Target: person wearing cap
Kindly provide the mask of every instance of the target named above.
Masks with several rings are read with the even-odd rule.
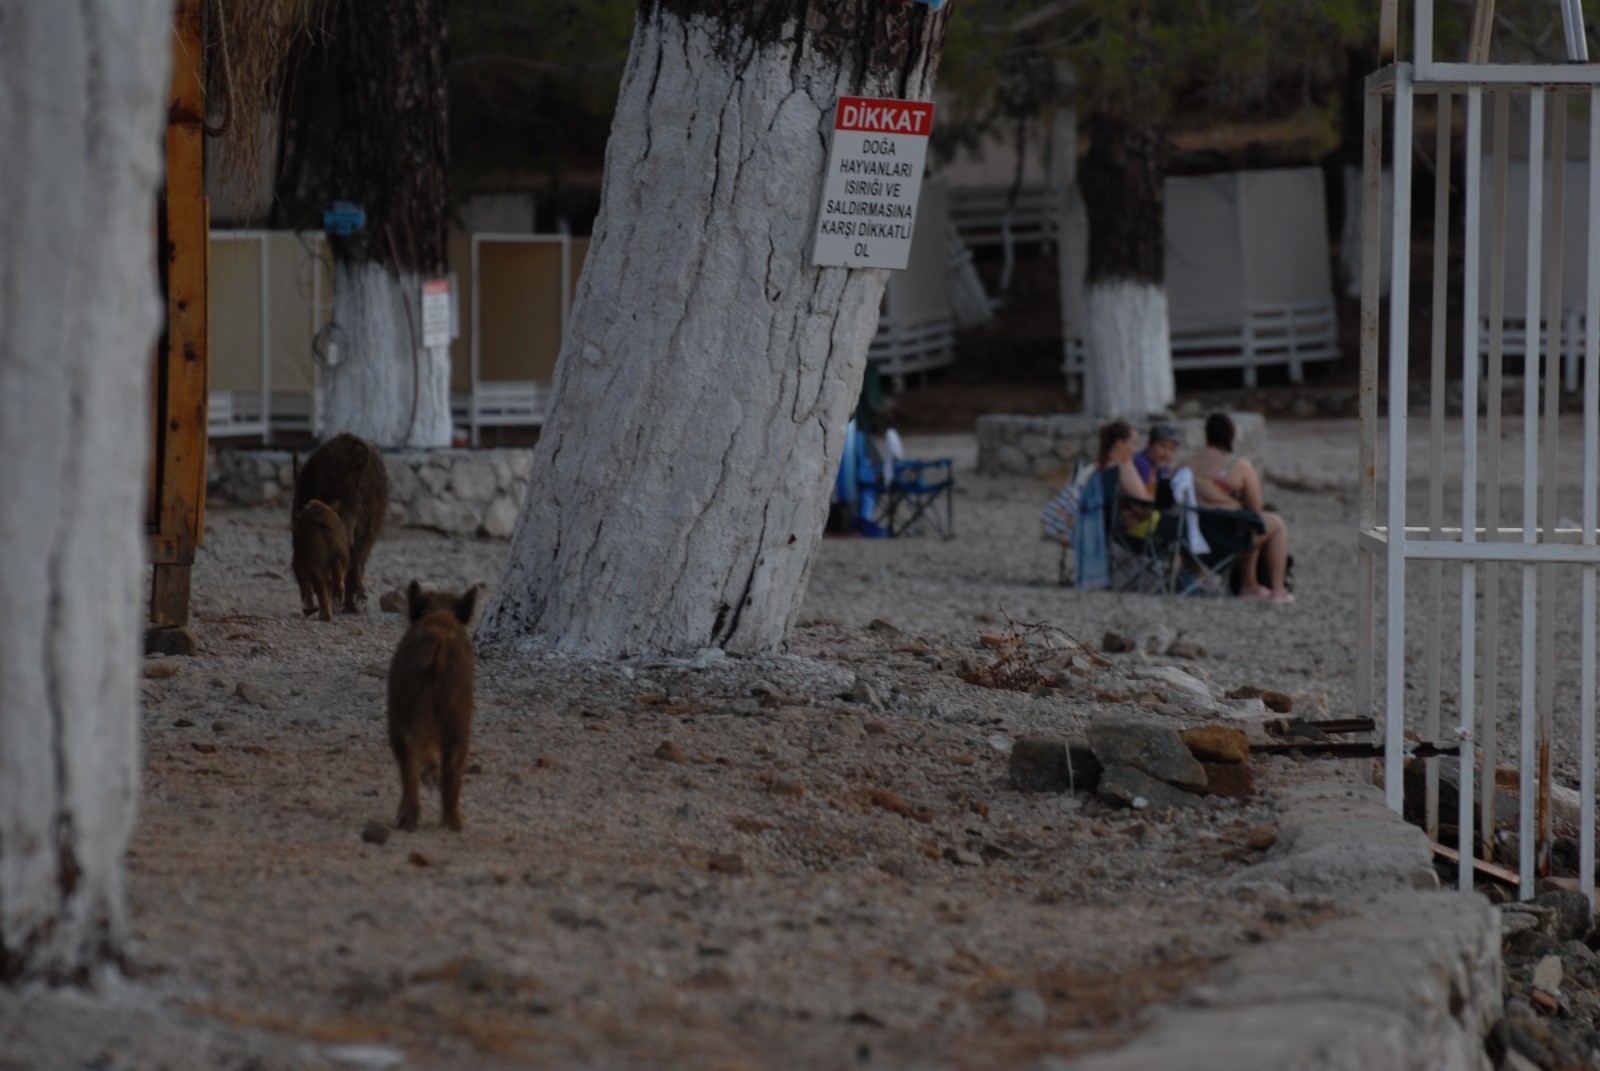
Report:
[[[1181,434],[1174,425],[1159,423],[1151,428],[1145,448],[1134,456],[1132,461],[1146,489],[1146,498],[1155,501],[1159,482],[1170,478],[1172,464],[1176,457],[1181,441]]]

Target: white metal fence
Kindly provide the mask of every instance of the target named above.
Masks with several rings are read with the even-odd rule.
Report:
[[[1360,634],[1356,701],[1383,715],[1385,796],[1397,812],[1407,803],[1403,763],[1421,769],[1420,811],[1431,838],[1457,844],[1459,884],[1468,889],[1475,869],[1514,848],[1519,894],[1528,899],[1550,862],[1556,827],[1557,773],[1579,781],[1570,819],[1582,889],[1594,892],[1597,495],[1600,491],[1600,335],[1584,331],[1568,375],[1582,380],[1581,416],[1560,412],[1562,346],[1507,313],[1508,224],[1526,243],[1520,308],[1560,325],[1562,281],[1582,275],[1585,323],[1600,322],[1600,71],[1582,55],[1582,29],[1568,35],[1571,62],[1561,65],[1489,64],[1486,25],[1474,35],[1472,63],[1434,62],[1432,0],[1417,0],[1415,63],[1393,63],[1368,79],[1365,136],[1361,348]],[[1430,316],[1414,327],[1411,305],[1413,152],[1435,160]],[[1583,264],[1563,254],[1566,161],[1583,139],[1570,136],[1571,116],[1587,123],[1587,237]],[[1392,105],[1393,216],[1389,234],[1379,234],[1386,100]],[[1445,418],[1446,367],[1460,367],[1468,403],[1459,423]],[[1425,419],[1412,420],[1406,409],[1413,370],[1426,366],[1431,406]],[[1456,243],[1465,268],[1460,309],[1448,310],[1451,246]],[[1507,162],[1521,152],[1527,159],[1526,197],[1507,197]],[[1387,417],[1380,426],[1378,404],[1380,328],[1387,326]],[[1529,122],[1520,142],[1511,136],[1511,104],[1525,100]],[[1380,256],[1388,257],[1391,281],[1386,304],[1379,303]],[[1427,361],[1411,359],[1412,330],[1428,337]],[[1503,793],[1515,795],[1514,821],[1497,820]],[[1465,142],[1459,165],[1452,167],[1457,109]],[[1415,146],[1415,130],[1432,119],[1432,146]],[[1452,814],[1439,804],[1453,776],[1457,800]],[[1582,16],[1570,0],[1561,6],[1569,28]],[[1515,769],[1497,770],[1503,751],[1515,750]]]

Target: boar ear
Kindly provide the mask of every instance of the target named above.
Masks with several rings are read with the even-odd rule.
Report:
[[[338,500],[333,500],[325,503],[327,509],[334,514],[339,514],[341,506],[341,502]]]
[[[477,592],[477,588],[475,585],[458,598],[454,606],[454,614],[463,625],[469,624],[474,609]]]
[[[409,586],[408,593],[409,614],[410,620],[414,622],[420,619],[426,611],[427,603],[425,594],[419,582],[413,578]]]

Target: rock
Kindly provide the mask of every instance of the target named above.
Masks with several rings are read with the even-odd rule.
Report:
[[[1257,699],[1261,697],[1264,689],[1251,685],[1243,685],[1225,693],[1225,698],[1232,700],[1240,700]]]
[[[1207,786],[1206,772],[1190,752],[1175,729],[1155,722],[1128,719],[1097,722],[1088,728],[1088,742],[1095,755],[1106,768],[1120,765],[1134,768],[1167,783],[1200,790]]]
[[[1176,631],[1162,622],[1140,630],[1135,639],[1135,648],[1153,654],[1161,654],[1176,640]]]
[[[279,700],[276,696],[257,685],[250,682],[239,682],[235,688],[234,695],[248,702],[266,709],[276,709],[281,705]]]
[[[1513,902],[1499,905],[1498,910],[1500,914],[1502,939],[1506,940],[1525,933],[1550,933],[1554,928],[1555,913],[1551,909],[1539,907],[1531,903]]]
[[[1205,645],[1190,639],[1180,638],[1172,641],[1165,650],[1165,655],[1169,657],[1188,659],[1195,659],[1204,657],[1209,653]]]
[[[1532,981],[1534,988],[1552,996],[1559,995],[1564,971],[1560,955],[1546,955],[1540,959],[1533,969]]]
[[[1586,940],[1593,926],[1593,906],[1590,898],[1579,892],[1552,890],[1535,896],[1532,903],[1541,907],[1550,908],[1554,913],[1551,935],[1559,940]]]
[[[1105,768],[1096,791],[1101,798],[1121,803],[1138,810],[1148,809],[1167,810],[1198,805],[1199,798],[1154,778],[1132,766],[1114,765]]]
[[[492,538],[503,539],[509,538],[514,533],[518,512],[516,504],[507,495],[499,495],[489,506],[484,515],[482,526],[484,534]]]
[[[733,875],[742,875],[748,873],[742,856],[736,853],[711,854],[708,864],[708,869],[712,872]]]
[[[1250,756],[1248,738],[1241,729],[1219,725],[1208,725],[1181,731],[1181,738],[1192,754],[1201,762],[1242,764],[1249,762]]]
[[[384,822],[373,820],[366,823],[363,827],[361,833],[361,840],[366,843],[381,845],[385,844],[391,835],[391,829]]]
[[[360,670],[361,674],[382,679],[387,677],[389,668],[387,663],[379,661],[366,663]]]
[[[1034,989],[1013,987],[1001,990],[997,995],[1005,1018],[1021,1026],[1032,1028],[1042,1028],[1047,1024],[1048,1014],[1047,1005],[1039,993]]]
[[[426,867],[432,865],[432,859],[420,851],[414,850],[409,853],[408,860],[410,864],[419,867]]]
[[[164,657],[149,657],[144,664],[144,676],[149,679],[165,679],[177,676],[181,670],[181,665],[175,659]]]
[[[1135,644],[1133,639],[1111,631],[1104,633],[1101,643],[1102,650],[1107,653],[1121,653],[1132,652],[1135,648]]]
[[[980,855],[966,849],[960,849],[947,847],[943,853],[943,858],[959,866],[966,866],[979,867],[984,864]]]
[[[404,613],[408,611],[409,601],[406,593],[396,589],[383,594],[379,600],[379,610],[388,613]]]
[[[1008,771],[1012,784],[1022,792],[1046,792],[1093,791],[1098,782],[1102,767],[1085,741],[1036,737],[1028,737],[1016,741],[1011,750]]]
[[[1209,685],[1198,677],[1176,666],[1149,666],[1135,668],[1130,674],[1131,679],[1157,683],[1166,687],[1174,700],[1191,709],[1208,713],[1216,709],[1216,700]]]
[[[1278,829],[1271,825],[1261,825],[1251,829],[1244,838],[1243,845],[1249,851],[1264,851],[1272,847],[1278,840]]]
[[[1279,691],[1263,691],[1259,697],[1267,708],[1276,713],[1288,713],[1292,710],[1294,703],[1293,697],[1286,693]]]
[[[652,757],[663,761],[680,764],[687,762],[687,756],[675,742],[668,740],[662,742],[654,752]]]
[[[874,619],[867,624],[866,628],[870,631],[883,633],[889,635],[897,635],[901,634],[901,630],[891,622],[884,618],[879,617]]]
[[[1249,799],[1254,793],[1252,768],[1247,764],[1201,762],[1201,765],[1207,776],[1207,784],[1203,791],[1208,794],[1234,799]]]

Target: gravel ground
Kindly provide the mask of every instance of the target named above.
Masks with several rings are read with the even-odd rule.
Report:
[[[913,455],[957,457],[956,539],[825,540],[789,651],[781,656],[583,663],[500,649],[480,652],[473,746],[459,836],[440,829],[435,796],[417,833],[389,833],[398,791],[383,732],[383,676],[403,623],[375,601],[415,577],[440,588],[497,582],[507,545],[406,530],[387,532],[369,564],[370,611],[325,623],[299,616],[283,512],[214,508],[193,576],[198,657],[152,665],[144,700],[144,799],[127,875],[133,931],[126,981],[109,982],[88,1029],[76,998],[26,992],[0,1003],[0,1068],[21,1067],[783,1067],[1020,1067],[1116,1045],[1233,952],[1340,914],[1341,904],[1262,889],[1220,896],[1216,883],[1273,854],[1272,786],[1307,774],[1290,758],[1257,759],[1255,799],[1204,798],[1175,812],[1128,811],[1083,794],[1023,795],[1006,778],[1007,749],[1022,736],[1081,732],[1092,720],[1134,714],[1192,726],[1245,711],[1221,693],[1246,685],[1292,693],[1308,716],[1354,714],[1355,424],[1274,425],[1269,498],[1289,520],[1297,605],[1083,593],[1055,585],[1056,548],[1040,540],[1037,515],[1053,489],[1034,480],[975,476],[970,437],[911,439]],[[1033,694],[966,683],[1000,651],[1059,680]],[[1135,678],[1168,664],[1210,682],[1208,699]],[[1140,641],[1133,654],[1097,653],[1108,629]]]

